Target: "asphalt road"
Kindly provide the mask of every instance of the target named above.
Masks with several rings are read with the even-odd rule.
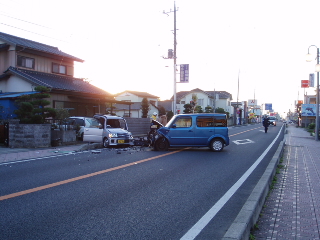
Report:
[[[171,149],[166,152],[103,149],[101,153],[95,154],[88,152],[33,161],[0,166],[0,207],[1,211],[0,224],[0,239],[149,239],[221,239],[232,223],[268,164],[283,137],[282,125],[271,127],[266,135],[261,124],[229,129],[230,145],[221,152],[211,152],[208,148]]]

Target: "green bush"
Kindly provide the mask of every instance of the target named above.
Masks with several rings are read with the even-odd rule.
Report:
[[[308,128],[312,130],[315,129],[315,123],[310,123],[308,126]]]

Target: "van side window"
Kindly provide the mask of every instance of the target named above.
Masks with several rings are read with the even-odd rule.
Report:
[[[227,127],[227,121],[225,117],[216,116],[214,117],[197,117],[197,127]]]
[[[180,117],[182,118],[178,118],[173,124],[176,124],[176,128],[181,128],[188,127],[192,126],[192,118],[190,117]]]
[[[215,119],[214,123],[215,122],[214,126],[217,127],[227,127],[227,119],[224,117],[216,116]]]
[[[212,117],[197,117],[197,127],[214,127],[214,118]]]

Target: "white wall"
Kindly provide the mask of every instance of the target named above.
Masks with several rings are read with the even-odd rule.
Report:
[[[25,81],[15,76],[11,76],[8,80],[2,81],[0,81],[0,90],[2,90],[2,92],[22,92],[33,91],[32,84]]]

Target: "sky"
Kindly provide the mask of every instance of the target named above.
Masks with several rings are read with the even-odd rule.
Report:
[[[192,0],[93,0],[89,1],[75,0],[58,0],[49,3],[43,0],[0,0],[0,31],[10,34],[57,47],[62,51],[84,60],[84,63],[75,63],[75,77],[84,78],[96,86],[110,93],[115,94],[128,90],[146,92],[157,96],[162,100],[170,99],[173,95],[174,83],[173,59],[163,59],[169,49],[173,49],[174,3],[177,8],[176,14],[177,44],[177,64],[189,64],[189,83],[177,83],[176,91],[187,91],[197,88],[207,91],[226,91],[232,94],[233,101],[247,101],[255,98],[258,105],[272,103],[274,111],[283,114],[294,109],[295,100],[302,100],[304,94],[315,94],[315,88],[301,89],[301,80],[309,80],[309,73],[313,73],[316,61],[306,63],[306,56],[309,46],[314,45],[320,48],[319,14],[320,0],[271,0],[267,1],[253,0]],[[316,59],[316,47],[310,47],[310,51]]]

